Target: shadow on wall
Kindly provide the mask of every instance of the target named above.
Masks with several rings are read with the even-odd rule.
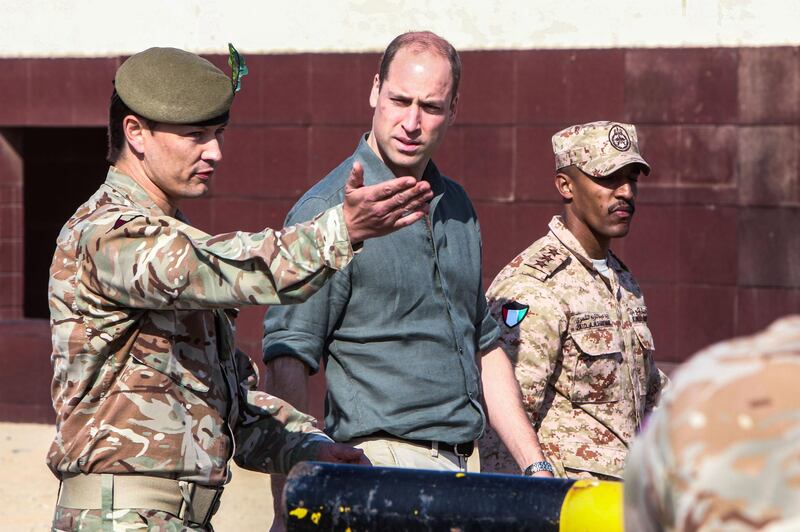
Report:
[[[48,275],[57,236],[64,223],[75,210],[103,181],[107,165],[105,161],[106,137],[105,128],[57,128],[34,127],[1,130],[3,137],[12,141],[4,146],[17,152],[17,171],[21,171],[22,190],[11,197],[22,195],[22,202],[10,213],[15,220],[8,222],[4,218],[4,226],[12,225],[11,235],[5,226],[1,244],[5,253],[8,247],[18,268],[16,272],[2,274],[10,296],[2,305],[7,309],[13,309],[10,317],[18,319],[0,321],[0,359],[3,369],[0,390],[0,419],[7,420],[49,422],[53,420],[49,388],[51,375],[50,356],[51,350],[47,296]],[[14,229],[22,228],[22,232],[15,236]],[[3,177],[4,184],[10,179],[7,173]],[[5,185],[4,190],[13,188]]]

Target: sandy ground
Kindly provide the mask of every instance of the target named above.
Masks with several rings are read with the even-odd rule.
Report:
[[[19,532],[48,530],[57,493],[58,483],[43,461],[54,433],[53,425],[34,424],[0,423],[0,471],[5,472],[4,481],[0,483],[0,529]],[[211,522],[217,532],[235,531],[266,530],[272,519],[272,503],[268,476],[239,469],[234,466],[233,480],[228,485],[223,496],[220,510]]]

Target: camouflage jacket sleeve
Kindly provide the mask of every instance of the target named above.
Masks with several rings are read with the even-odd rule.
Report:
[[[800,379],[800,316],[781,319],[760,333],[715,344],[696,355],[677,370],[668,393],[632,446],[625,469],[625,530],[762,530],[800,530],[800,484],[798,480],[800,421],[798,406],[797,383]]]
[[[525,275],[514,275],[491,287],[489,293],[490,311],[500,325],[501,333],[500,340],[515,366],[515,373],[522,391],[524,404],[529,414],[535,416],[541,406],[548,383],[560,359],[562,334],[567,328],[567,319],[561,307],[544,286],[535,278]],[[504,323],[503,314],[503,305],[514,303],[528,305],[528,312],[518,325],[511,327]],[[533,418],[534,424],[540,420]]]
[[[235,435],[236,445],[234,459],[239,466],[248,469],[269,473],[287,473],[296,462],[316,459],[319,443],[331,441],[323,432],[316,428],[314,418],[296,410],[289,404],[278,398],[257,390],[258,378],[257,370],[251,359],[244,353],[237,349],[236,354],[237,371],[239,376],[240,412]]]
[[[100,216],[80,237],[84,253],[80,272],[90,300],[101,298],[116,305],[135,308],[161,308],[194,309],[237,306],[244,304],[283,304],[303,301],[320,288],[333,271],[346,265],[353,255],[340,205],[321,214],[312,221],[277,231],[269,229],[255,233],[238,232],[211,236],[172,217],[112,212]]]
[[[667,447],[662,442],[668,438],[664,412],[660,411],[657,415],[651,416],[646,430],[637,437],[627,457],[624,478],[624,497],[625,529],[646,532],[654,532],[674,529],[674,518],[660,502],[669,500],[669,486],[671,482],[669,471],[671,458],[662,454]]]

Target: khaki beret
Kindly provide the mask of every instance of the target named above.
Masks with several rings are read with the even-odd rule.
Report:
[[[118,68],[114,82],[118,95],[131,110],[145,118],[158,122],[172,124],[192,124],[206,121],[226,113],[232,104],[234,93],[231,79],[209,61],[195,54],[174,48],[158,48],[154,47],[131,56]]]
[[[607,176],[626,165],[633,163],[642,164],[645,175],[649,175],[650,166],[640,155],[636,130],[633,125],[606,121],[600,121],[571,126],[560,131],[551,138],[556,161],[556,171],[573,164],[584,172],[595,177]]]

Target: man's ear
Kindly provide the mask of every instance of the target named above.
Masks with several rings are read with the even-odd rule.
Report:
[[[457,107],[459,100],[459,94],[456,94],[452,100],[449,108],[448,115],[448,126],[453,124],[455,120],[457,113]]]
[[[554,182],[556,188],[559,193],[564,200],[572,200],[574,195],[573,188],[574,184],[572,178],[565,173],[561,172],[558,172],[555,177]]]
[[[135,154],[140,155],[144,154],[144,140],[143,138],[145,126],[139,118],[133,115],[127,115],[123,120],[123,129],[127,143]]]
[[[374,80],[373,81],[373,85],[370,94],[369,101],[370,105],[373,109],[377,107],[378,100],[380,87],[380,83],[379,74],[375,74]]]

